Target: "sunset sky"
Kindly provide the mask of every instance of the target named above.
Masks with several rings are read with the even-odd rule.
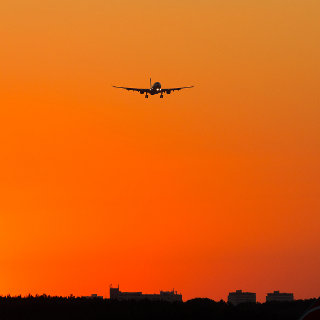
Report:
[[[12,294],[87,295],[97,293],[108,297],[108,286],[120,283],[120,289],[151,293],[174,288],[182,293],[184,300],[196,297],[226,299],[228,292],[238,289],[256,292],[258,300],[263,301],[266,293],[275,290],[294,292],[296,298],[320,297],[320,35],[320,0],[135,0],[0,0],[0,295]],[[114,89],[112,85],[148,87],[149,77],[167,87],[195,84],[195,88],[171,94],[160,100],[158,95],[146,99],[140,94]]]

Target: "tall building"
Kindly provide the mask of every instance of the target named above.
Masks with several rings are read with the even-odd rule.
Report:
[[[246,292],[241,291],[243,290],[236,290],[236,292],[230,292],[228,296],[228,302],[234,305],[237,305],[241,303],[256,303],[256,293]]]
[[[126,300],[137,300],[135,301],[142,300],[159,301],[178,302],[182,302],[182,295],[177,293],[178,292],[173,290],[171,291],[160,291],[160,294],[144,294],[141,292],[122,292],[117,288],[110,287],[110,299],[113,300],[123,301]]]
[[[294,296],[293,293],[280,293],[279,291],[275,291],[272,293],[268,293],[266,297],[266,302],[275,301],[292,301],[294,300]]]

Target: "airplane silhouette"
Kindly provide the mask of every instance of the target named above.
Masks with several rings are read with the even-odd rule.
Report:
[[[163,93],[165,93],[169,94],[174,91],[178,91],[182,89],[188,88],[192,88],[195,86],[189,86],[174,88],[161,88],[161,83],[159,82],[155,82],[152,86],[151,77],[150,79],[150,88],[134,88],[126,87],[112,86],[115,88],[119,88],[124,89],[130,91],[136,91],[140,93],[141,94],[145,94],[145,98],[148,98],[148,94],[152,95],[159,94],[160,94],[160,98],[163,98]]]

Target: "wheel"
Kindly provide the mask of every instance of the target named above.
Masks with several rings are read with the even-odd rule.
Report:
[[[148,95],[145,95],[145,98],[148,98]]]
[[[163,95],[161,95],[160,98],[163,98]]]

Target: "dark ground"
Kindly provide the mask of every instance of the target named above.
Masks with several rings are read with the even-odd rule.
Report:
[[[299,300],[292,302],[253,304],[243,304],[235,307],[222,301],[218,302],[208,299],[195,299],[182,303],[148,302],[149,301],[133,302],[120,302],[107,300],[91,299],[68,297],[69,298],[41,296],[33,297],[29,296],[24,298],[18,297],[0,297],[0,320],[13,319],[47,320],[56,319],[62,320],[67,319],[87,320],[96,319],[122,319],[157,320],[163,319],[168,320],[172,319],[177,320],[200,319],[223,320],[235,319],[239,320],[243,319],[250,320],[298,320],[301,315],[310,307],[315,303],[316,299],[304,300]]]

